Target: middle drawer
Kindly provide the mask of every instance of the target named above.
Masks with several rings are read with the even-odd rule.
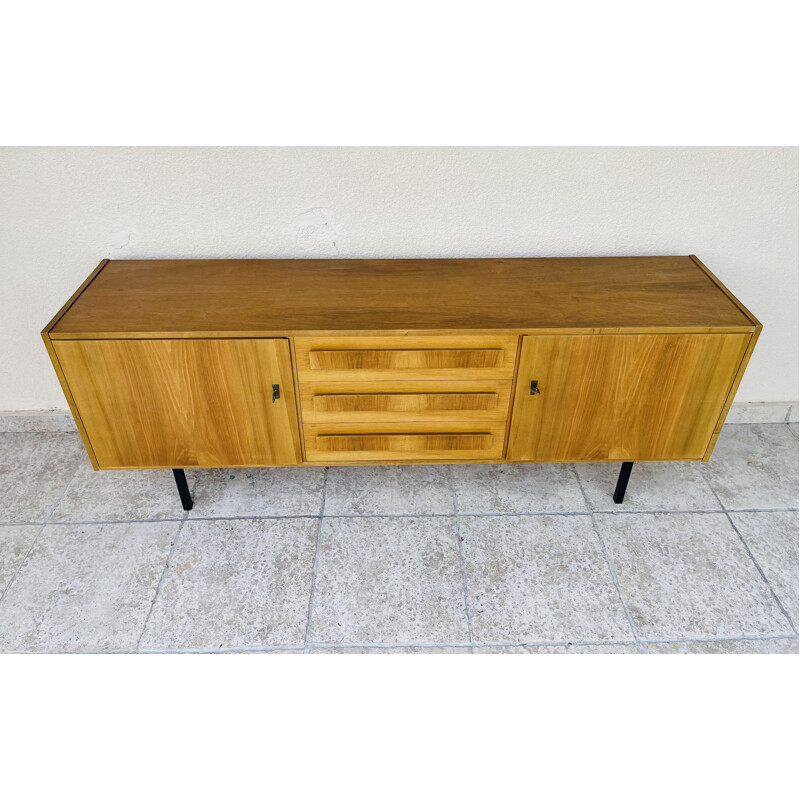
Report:
[[[300,400],[303,423],[398,422],[415,422],[423,420],[503,420],[507,418],[511,386],[511,381],[433,381],[319,381],[300,384]]]

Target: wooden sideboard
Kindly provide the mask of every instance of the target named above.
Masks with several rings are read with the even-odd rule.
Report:
[[[173,468],[185,507],[191,506],[183,468],[353,464],[623,461],[614,500],[621,502],[633,461],[708,460],[762,326],[694,255],[665,257],[364,260],[103,260],[41,333],[94,469]]]

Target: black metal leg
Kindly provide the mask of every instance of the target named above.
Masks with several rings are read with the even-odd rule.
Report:
[[[172,469],[184,511],[192,509],[193,504],[184,470],[182,469]]]
[[[614,504],[620,504],[623,502],[626,490],[634,462],[623,462],[622,464],[613,498]]]

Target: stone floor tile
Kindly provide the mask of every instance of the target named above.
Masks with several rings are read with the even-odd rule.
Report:
[[[302,654],[316,541],[317,519],[203,520],[196,517],[319,515],[325,469],[198,470],[194,509],[182,532],[156,602],[152,605],[182,510],[170,470],[93,472],[77,435],[44,425],[38,433],[0,433],[0,521],[30,523],[0,526],[0,609],[0,650],[30,652],[133,651],[152,608],[143,647],[155,650],[245,650]],[[458,498],[475,639],[480,642],[605,641],[609,644],[482,646],[478,653],[545,653],[638,652],[635,645],[610,643],[633,638],[591,525],[573,468],[568,465],[454,465],[431,465],[392,467],[366,466],[327,469],[326,514],[355,516],[324,520],[311,641],[356,646],[312,647],[312,653],[471,653],[471,646],[430,646],[436,642],[465,643],[469,640],[455,520],[426,514],[453,514],[453,485]],[[635,464],[625,503],[616,508],[611,499],[619,465],[576,465],[640,634],[645,639],[779,635],[775,638],[643,643],[647,653],[798,653],[798,640],[724,513],[605,513],[616,511],[706,511],[718,507],[697,475],[707,479],[730,510],[733,521],[796,625],[798,612],[797,513],[748,509],[797,506],[797,422],[789,424],[726,425],[710,464]],[[369,514],[418,514],[422,517],[357,518]],[[130,524],[103,524],[104,520],[137,520]],[[52,525],[40,526],[54,507]]]
[[[82,652],[131,651],[135,649],[159,582],[173,538],[179,527],[177,522],[137,523],[126,524],[93,524],[53,525],[45,527],[0,606],[0,650],[30,652]]]
[[[800,424],[796,422],[792,423],[789,423],[788,426],[789,429],[793,434],[796,438],[800,438]]]
[[[798,639],[786,639],[772,639],[748,640],[744,639],[701,641],[642,643],[646,654],[798,654]]]
[[[595,518],[613,564],[639,636],[643,638],[682,638],[776,634],[791,634],[792,630],[726,516],[722,513],[674,514],[613,514],[597,513]]]
[[[394,643],[467,642],[469,637],[455,520],[451,518],[326,518],[323,523],[312,618],[311,643]]]
[[[41,526],[22,526],[13,525],[9,526],[0,526],[0,597],[21,565],[23,560],[30,549]]]
[[[726,508],[734,510],[798,508],[798,441],[785,424],[757,424],[724,426],[705,472],[712,487]]]
[[[577,641],[630,640],[632,633],[589,516],[550,516],[510,517],[464,517],[460,520],[471,605],[474,637],[479,642],[516,641]]]
[[[406,646],[404,647],[349,647],[315,648],[308,650],[312,654],[472,654],[472,646],[456,647],[444,647]]]
[[[568,644],[570,645],[537,645],[482,647],[477,648],[479,654],[640,654],[636,644],[616,644],[582,645]]]
[[[459,513],[521,513],[586,511],[586,505],[578,482],[570,465],[564,464],[453,465],[453,473],[458,509]]]
[[[634,510],[703,510],[719,509],[720,505],[707,483],[701,471],[705,465],[683,462],[636,462],[633,468],[623,503],[618,505],[614,503],[613,496],[621,465],[617,463],[580,463],[575,466],[589,502],[593,510],[629,511]]]
[[[190,517],[292,516],[319,515],[321,507],[325,467],[286,467],[262,469],[225,469],[201,470],[193,493],[194,507],[190,513]]]
[[[744,539],[754,557],[765,574],[773,590],[790,616],[797,629],[798,623],[798,583],[800,579],[798,543],[798,512],[735,512],[730,514],[734,524]]]
[[[51,521],[96,521],[180,519],[184,514],[172,470],[124,470],[94,471],[90,463],[81,465],[51,517]],[[190,489],[196,477],[196,472],[187,469],[186,475]]]
[[[791,403],[744,403],[740,404],[734,403],[729,410],[724,424],[784,423],[790,410]]]
[[[325,509],[325,515],[454,514],[453,495],[448,465],[381,466],[360,465],[351,467],[330,467],[327,479]]]
[[[304,644],[318,521],[313,519],[263,520],[187,520],[182,529],[141,644],[142,649],[231,648]]]
[[[0,414],[0,433],[27,433],[31,432],[44,433],[59,433],[66,432],[77,434],[76,426],[71,414],[65,413],[61,414],[44,412],[40,413],[35,412],[27,413],[15,413]]]
[[[44,522],[68,483],[79,464],[88,460],[79,436],[75,433],[1,433],[0,438],[0,513],[0,521],[15,522]]]

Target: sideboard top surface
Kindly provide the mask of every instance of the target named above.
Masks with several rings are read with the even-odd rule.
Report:
[[[152,335],[295,335],[318,333],[587,330],[597,331],[694,329],[707,330],[752,329],[760,324],[697,259],[688,255],[657,257],[426,259],[121,260],[104,262],[45,330],[54,338],[92,338]]]

